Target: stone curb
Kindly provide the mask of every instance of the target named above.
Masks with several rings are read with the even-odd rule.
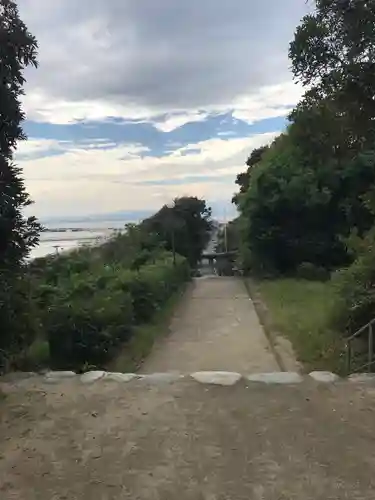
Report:
[[[329,383],[330,383],[338,381],[339,379],[338,375],[335,374],[331,372],[323,371],[314,371],[309,374],[309,376],[318,382]]]
[[[352,383],[375,383],[375,374],[366,373],[354,374],[346,378],[341,378],[337,375],[331,372],[321,371],[314,371],[306,375],[302,375],[296,372],[275,372],[263,373],[241,374],[236,372],[216,371],[202,371],[189,374],[184,374],[176,372],[171,372],[147,374],[121,373],[117,373],[98,370],[87,372],[83,374],[79,374],[69,371],[52,371],[45,374],[43,378],[46,383],[57,383],[78,378],[84,384],[89,384],[105,380],[120,383],[127,383],[134,380],[145,383],[164,384],[173,383],[183,379],[191,378],[199,383],[223,386],[233,386],[242,379],[247,383],[252,383],[272,385],[275,384],[294,385],[309,380],[316,383],[333,383],[346,380]]]
[[[253,374],[246,376],[246,378],[249,382],[257,382],[269,384],[294,384],[303,382],[303,377],[299,374],[295,372],[273,372],[269,373],[265,373]]]
[[[191,377],[200,383],[207,384],[212,384],[226,386],[230,386],[235,384],[242,378],[241,374],[234,372],[229,372],[209,371],[211,372],[205,371],[207,372],[197,372],[190,374]]]

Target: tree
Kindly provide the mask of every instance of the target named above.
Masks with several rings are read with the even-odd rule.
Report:
[[[372,147],[375,139],[375,130],[372,123],[375,117],[375,3],[367,0],[315,0],[316,8],[315,12],[304,17],[301,25],[297,28],[294,39],[290,45],[289,54],[294,75],[308,90],[303,101],[303,106],[313,108],[322,103],[328,106],[344,139],[340,147],[354,156],[356,151]]]
[[[148,231],[159,234],[160,239],[165,241],[167,249],[178,253],[186,257],[191,265],[195,265],[199,258],[207,242],[211,228],[211,209],[207,207],[206,202],[195,197],[183,197],[175,199],[172,206],[166,205],[153,216],[143,222]]]
[[[0,0],[0,166],[0,268],[3,273],[19,267],[31,248],[37,244],[40,227],[34,217],[26,218],[21,211],[31,203],[30,199],[25,189],[20,170],[12,162],[13,153],[16,147],[16,141],[26,139],[21,126],[24,115],[21,109],[20,97],[23,93],[23,85],[25,81],[23,74],[24,68],[29,65],[36,66],[37,42],[20,19],[16,4],[10,0]]]
[[[246,172],[241,173],[237,175],[235,183],[240,187],[240,191],[234,195],[231,202],[238,205],[239,201],[239,196],[247,191],[249,186],[251,175],[253,171],[254,166],[258,164],[261,160],[263,155],[269,148],[269,146],[262,146],[253,150],[246,162],[247,168]]]
[[[37,42],[20,18],[16,4],[10,0],[0,0],[0,322],[1,326],[0,343],[0,370],[6,363],[6,359],[10,352],[16,351],[29,341],[33,330],[32,319],[29,308],[29,294],[23,274],[23,264],[31,248],[37,244],[40,226],[34,217],[25,218],[23,211],[31,202],[25,189],[20,169],[13,164],[13,155],[17,141],[25,139],[21,124],[24,117],[21,107],[20,99],[25,81],[22,71],[29,65],[36,66]]]
[[[275,140],[268,154],[258,165],[251,179],[248,191],[241,199],[240,206],[242,217],[246,222],[245,237],[248,246],[252,252],[255,263],[283,272],[294,271],[302,262],[309,262],[315,265],[331,269],[347,263],[350,259],[344,241],[355,228],[359,235],[364,235],[373,224],[374,218],[370,207],[366,205],[369,187],[375,184],[375,151],[364,152],[344,162],[335,159],[314,163],[296,143],[294,135],[284,134]]]

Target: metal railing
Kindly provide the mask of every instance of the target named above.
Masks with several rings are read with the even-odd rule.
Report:
[[[349,374],[353,372],[359,372],[364,371],[373,372],[375,363],[374,348],[374,338],[375,322],[375,318],[374,318],[358,330],[352,335],[346,339],[347,372]],[[352,370],[353,364],[354,346],[354,342],[360,339],[362,340],[366,332],[367,334],[367,362],[362,364],[359,366],[355,366],[354,370]],[[363,348],[361,350],[363,355]]]

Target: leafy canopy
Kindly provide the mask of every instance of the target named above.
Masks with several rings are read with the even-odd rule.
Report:
[[[25,218],[22,211],[31,203],[30,199],[25,189],[20,169],[14,166],[12,159],[17,142],[26,138],[21,126],[24,116],[19,99],[24,94],[23,87],[25,80],[22,71],[29,65],[36,66],[37,42],[20,18],[16,4],[10,0],[0,0],[0,147],[0,271],[4,272],[18,267],[27,255],[31,247],[37,244],[40,227],[34,217]]]

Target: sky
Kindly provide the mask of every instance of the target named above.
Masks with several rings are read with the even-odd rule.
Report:
[[[23,169],[26,186],[34,201],[29,211],[42,219],[108,214],[120,212],[155,211],[178,196],[190,195],[205,198],[218,215],[234,213],[230,201],[236,187],[234,181],[237,174],[245,169],[245,162],[252,149],[268,143],[284,129],[287,115],[302,95],[302,88],[293,81],[287,54],[296,27],[309,8],[304,0],[60,0],[18,0],[20,15],[39,43],[39,69],[27,68],[23,106],[27,117],[24,126],[29,139],[18,144],[16,161]]]

